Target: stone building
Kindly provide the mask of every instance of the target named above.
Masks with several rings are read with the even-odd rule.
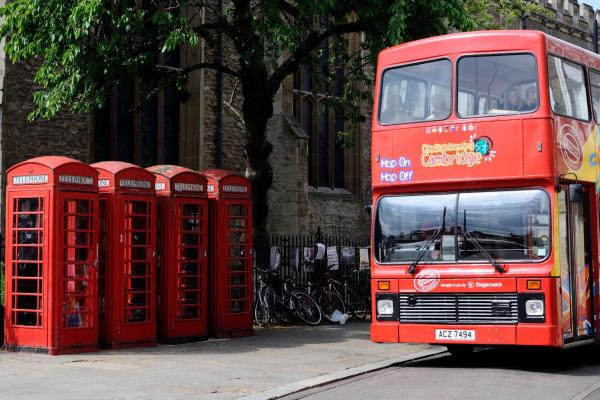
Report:
[[[173,90],[167,89],[136,113],[131,113],[139,89],[134,81],[115,88],[107,107],[90,115],[62,114],[50,121],[27,122],[26,117],[32,109],[32,78],[35,67],[33,63],[11,64],[0,51],[0,166],[3,189],[6,169],[16,163],[35,156],[51,154],[64,155],[88,162],[114,159],[132,162],[144,166],[166,163],[178,164],[194,169],[214,168],[220,163],[224,168],[244,172],[243,148],[244,132],[239,116],[240,105],[240,88],[234,78],[224,74],[221,83],[215,71],[202,70],[192,73],[188,84],[189,100],[182,104]],[[312,233],[320,226],[323,232],[365,237],[369,230],[369,217],[363,207],[370,202],[370,104],[363,105],[367,120],[353,131],[353,145],[349,147],[341,145],[335,133],[345,122],[332,113],[318,114],[318,103],[321,98],[312,88],[302,69],[282,85],[274,104],[275,114],[269,124],[268,137],[274,148],[271,158],[274,174],[270,198],[269,230],[273,233]],[[594,10],[590,6],[571,0],[540,0],[551,11],[552,17],[526,16],[516,28],[538,29],[591,50]],[[169,65],[184,66],[215,58],[210,48],[202,45],[168,55],[164,61]],[[233,57],[232,43],[224,42],[223,57]],[[356,38],[349,42],[355,48],[359,45]],[[219,130],[222,134],[221,146],[218,139]]]

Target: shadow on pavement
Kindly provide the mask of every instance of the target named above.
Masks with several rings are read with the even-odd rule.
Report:
[[[581,376],[597,375],[598,371],[593,368],[600,366],[600,345],[588,345],[569,349],[540,348],[528,347],[499,347],[479,350],[470,355],[463,357],[445,356],[412,363],[408,366],[415,368],[479,368],[516,370],[553,374]]]

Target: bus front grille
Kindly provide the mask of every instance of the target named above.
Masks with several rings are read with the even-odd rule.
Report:
[[[468,324],[516,324],[518,320],[518,301],[516,293],[484,293],[480,294],[466,293],[458,294],[399,294],[399,322],[414,323]]]

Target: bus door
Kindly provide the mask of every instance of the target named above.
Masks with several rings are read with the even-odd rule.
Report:
[[[593,323],[592,300],[591,292],[593,275],[591,269],[592,262],[590,218],[589,188],[579,184],[563,184],[558,195],[559,229],[559,253],[561,268],[562,316],[563,338],[565,342],[570,342],[589,338],[593,336]]]

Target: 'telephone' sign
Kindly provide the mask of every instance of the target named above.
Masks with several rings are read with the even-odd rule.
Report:
[[[62,183],[67,184],[88,185],[93,185],[93,179],[92,177],[80,176],[64,175],[60,175],[59,178],[59,182]]]
[[[174,188],[175,191],[180,192],[202,192],[203,190],[203,185],[199,184],[181,183],[175,183]]]
[[[119,182],[120,187],[125,188],[150,189],[151,189],[151,182],[143,180],[127,179],[121,179]]]
[[[42,175],[34,175],[18,176],[14,176],[13,179],[13,185],[39,184],[44,184],[48,183],[48,177],[47,173]]]
[[[223,185],[223,191],[226,192],[245,193],[249,192],[248,191],[248,189],[246,186],[238,185]]]

